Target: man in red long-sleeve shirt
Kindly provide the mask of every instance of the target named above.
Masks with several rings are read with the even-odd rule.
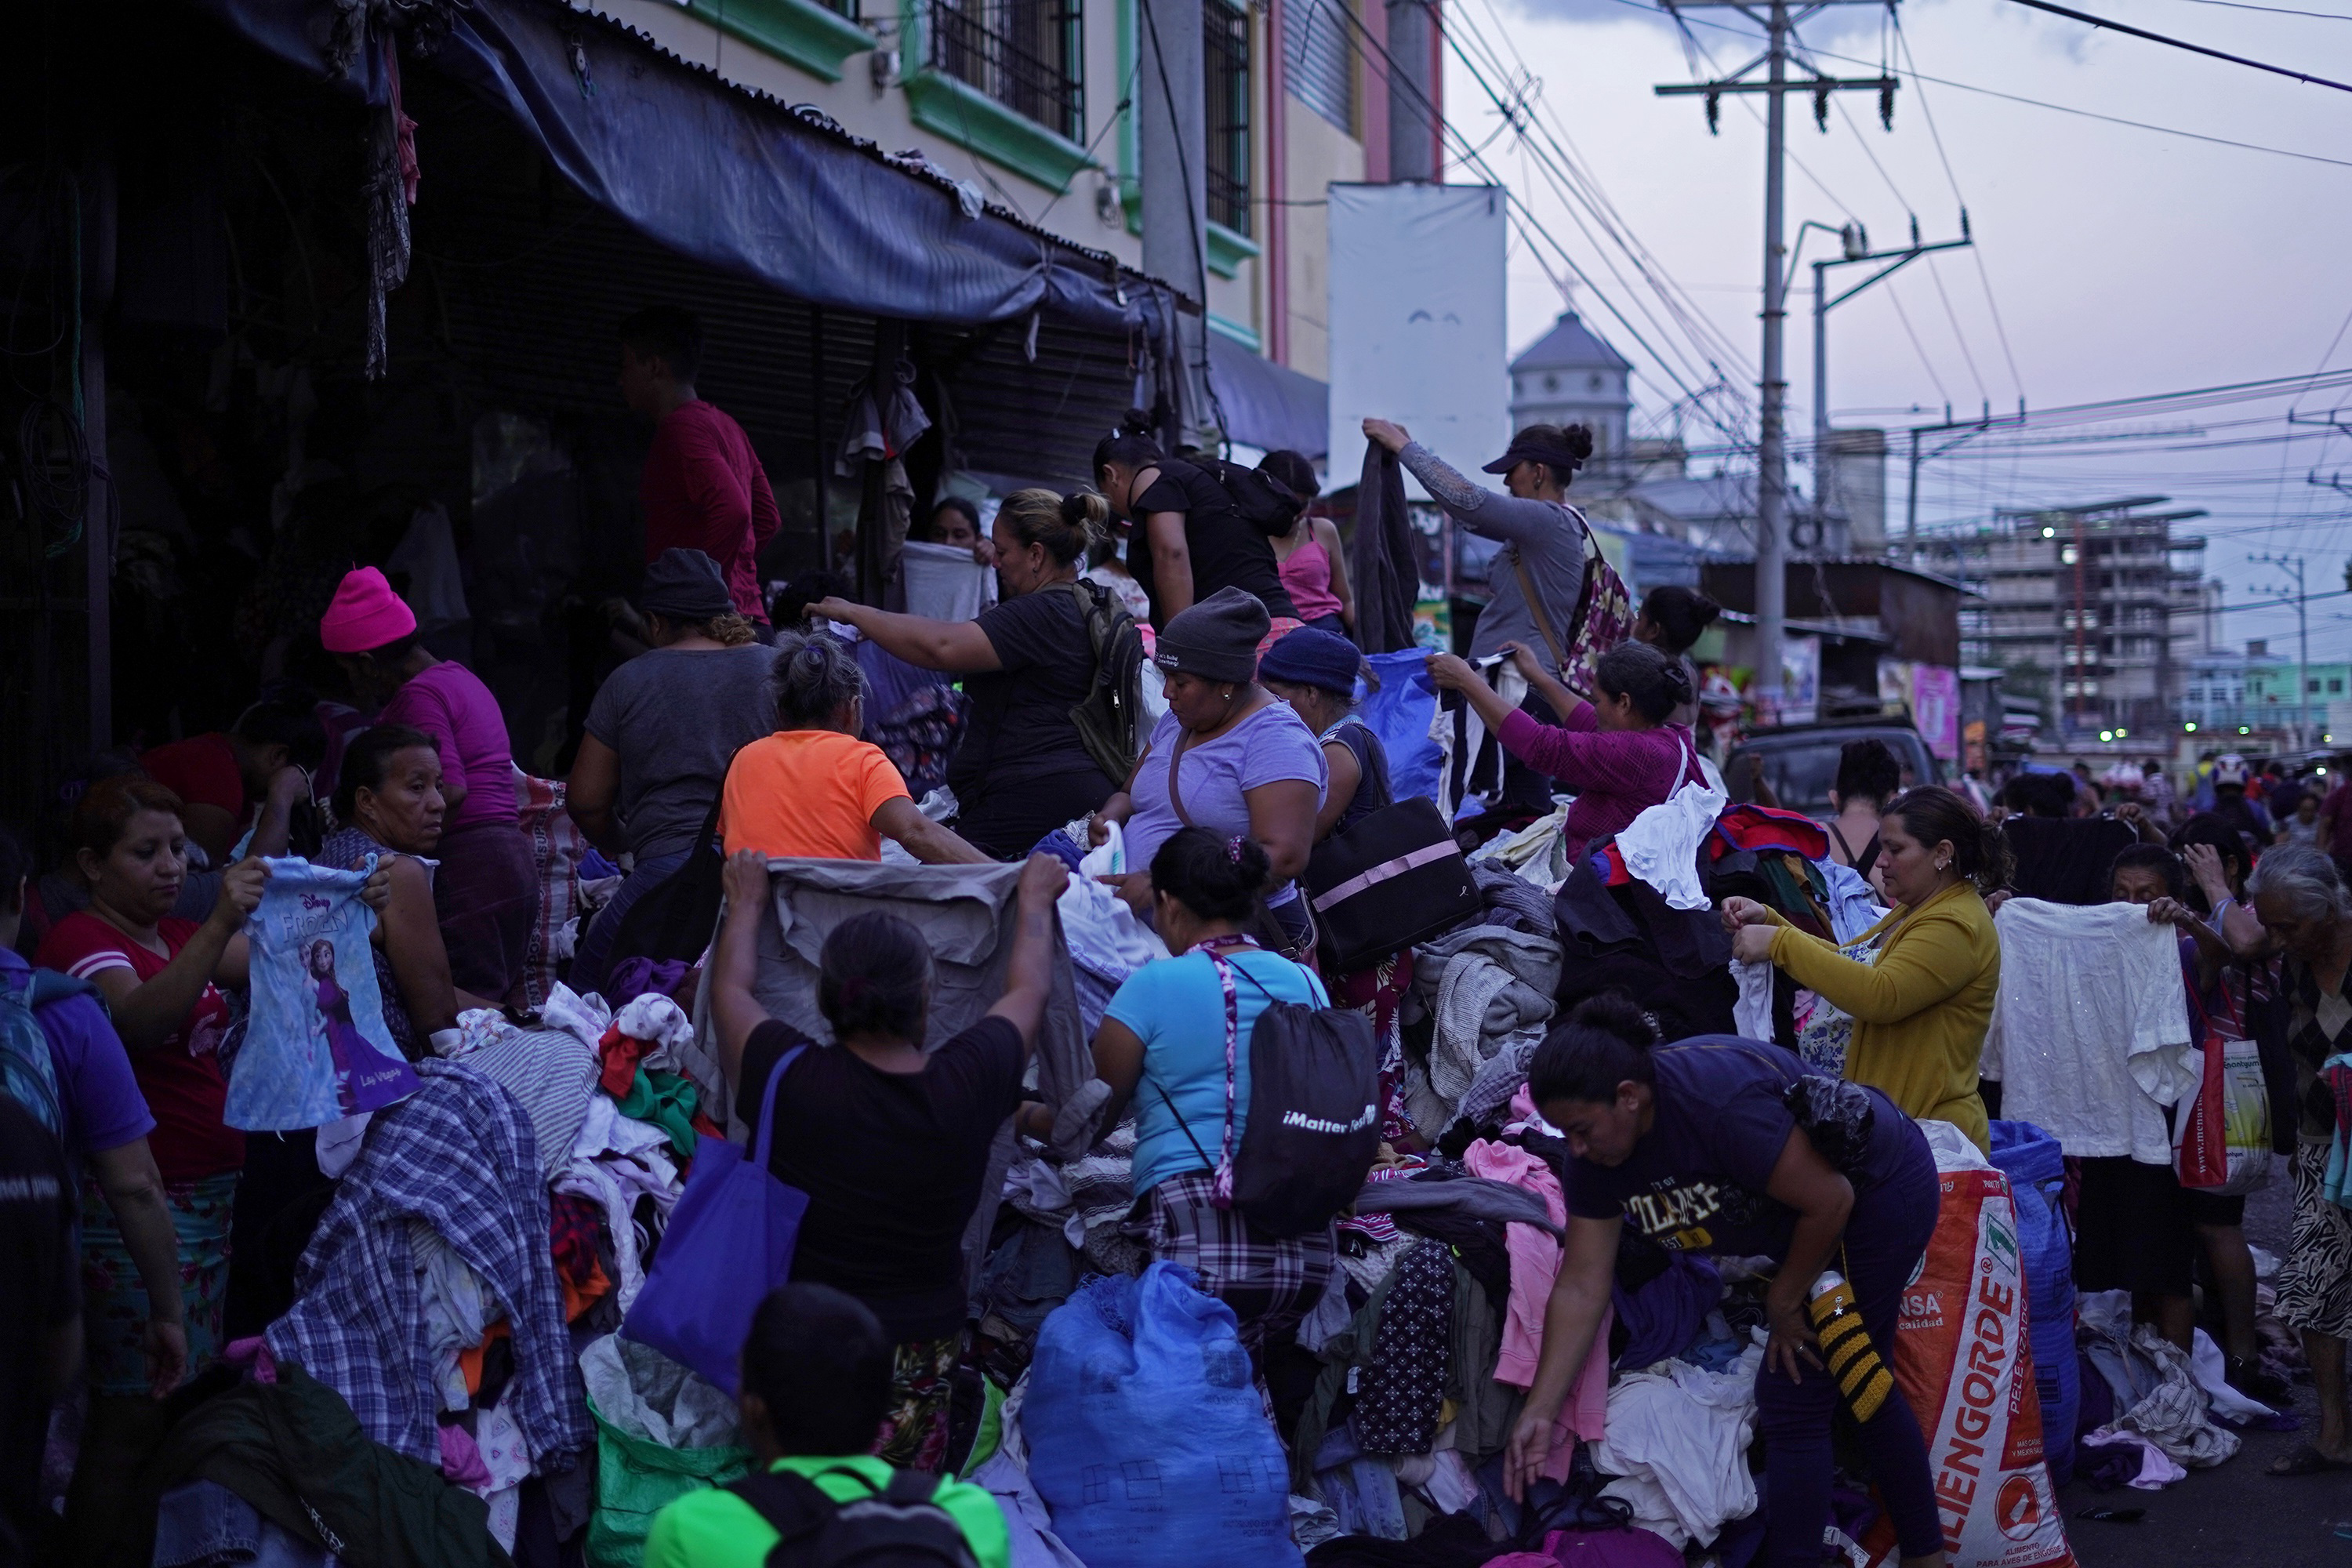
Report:
[[[649,564],[671,547],[699,550],[720,564],[735,608],[764,631],[767,623],[755,560],[758,548],[777,532],[782,521],[768,479],[746,434],[735,420],[698,395],[694,384],[703,349],[700,324],[693,313],[674,306],[655,306],[637,311],[620,323],[620,387],[631,410],[655,417],[657,428],[644,467],[640,493],[645,527],[645,559]]]

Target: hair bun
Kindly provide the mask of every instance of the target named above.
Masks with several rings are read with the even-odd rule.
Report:
[[[1584,999],[1570,1013],[1567,1022],[1574,1026],[1600,1030],[1616,1037],[1641,1049],[1655,1045],[1658,1037],[1647,1015],[1623,990],[1612,988]]]
[[[1120,419],[1116,428],[1119,435],[1150,437],[1158,434],[1151,412],[1132,406]]]
[[[1593,435],[1590,427],[1580,423],[1563,426],[1562,437],[1569,450],[1580,464],[1590,458],[1594,446]]]

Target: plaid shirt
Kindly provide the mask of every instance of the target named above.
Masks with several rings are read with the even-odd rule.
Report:
[[[428,1224],[479,1278],[511,1326],[517,1373],[502,1401],[515,1416],[538,1472],[561,1471],[593,1440],[582,1377],[569,1342],[550,1245],[551,1212],[530,1122],[505,1089],[461,1066],[427,1058],[415,1066],[424,1086],[414,1097],[378,1114],[298,1267],[296,1305],[266,1331],[273,1357],[294,1362],[342,1395],[370,1438],[411,1458],[439,1467],[436,1415],[441,1404],[407,1224],[412,1218]]]

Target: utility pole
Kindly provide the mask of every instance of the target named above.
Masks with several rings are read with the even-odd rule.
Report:
[[[1788,254],[1784,233],[1786,97],[1799,91],[1813,98],[1816,121],[1826,131],[1829,97],[1833,91],[1868,89],[1879,93],[1882,120],[1890,125],[1896,78],[1838,79],[1809,73],[1790,79],[1789,49],[1795,32],[1789,0],[1660,0],[1669,14],[1683,8],[1735,8],[1766,26],[1766,51],[1726,79],[1704,83],[1660,85],[1658,96],[1703,96],[1711,132],[1717,130],[1722,96],[1761,93],[1767,97],[1767,148],[1758,496],[1758,530],[1755,596],[1759,630],[1756,710],[1760,722],[1776,724],[1782,693],[1786,611],[1787,482],[1785,440],[1786,386],[1783,349]],[[1888,4],[1891,0],[1802,0],[1801,14],[1809,17],[1832,4]],[[1759,64],[1767,68],[1763,80],[1745,79]]]
[[[2292,575],[2294,584],[2294,597],[2298,621],[2298,657],[2295,674],[2294,741],[2298,751],[2308,747],[2308,664],[2307,595],[2305,584],[2305,558],[2274,554],[2249,554],[2250,561],[2276,566]]]
[[[1827,390],[1828,367],[1826,336],[1829,310],[1880,282],[1920,257],[1937,251],[1971,247],[1973,243],[1965,209],[1961,210],[1961,239],[1922,245],[1916,217],[1912,221],[1913,244],[1904,249],[1870,251],[1867,233],[1858,222],[1835,230],[1844,251],[1841,257],[1811,262],[1813,272],[1813,343],[1814,460],[1816,509],[1823,513],[1823,539],[1827,539],[1826,512],[1831,500],[1827,480],[1832,437]],[[1832,268],[1875,262],[1889,263],[1869,277],[1832,298],[1827,293],[1828,272]],[[1916,547],[1916,522],[1906,520],[1910,544]],[[1829,229],[1829,225],[1810,221],[1801,227]],[[1803,238],[1801,230],[1798,247],[1801,252]]]

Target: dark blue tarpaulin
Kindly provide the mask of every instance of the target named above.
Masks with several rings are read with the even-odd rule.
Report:
[[[474,0],[422,62],[404,49],[404,68],[436,70],[500,105],[561,174],[598,204],[667,247],[818,305],[888,319],[972,325],[1022,319],[1042,310],[1072,323],[1162,342],[1174,298],[1166,287],[992,209],[967,217],[951,183],[888,163],[877,148],[662,52],[652,41],[604,18],[569,11],[549,0]],[[188,0],[268,52],[379,104],[387,98],[380,43],[371,39],[351,80],[330,67],[327,52],[336,6],[328,0]],[[428,166],[419,204],[433,199]]]
[[[1264,450],[1291,449],[1315,460],[1324,458],[1328,443],[1328,384],[1270,361],[1213,330],[1208,338],[1209,375],[1227,437]]]

